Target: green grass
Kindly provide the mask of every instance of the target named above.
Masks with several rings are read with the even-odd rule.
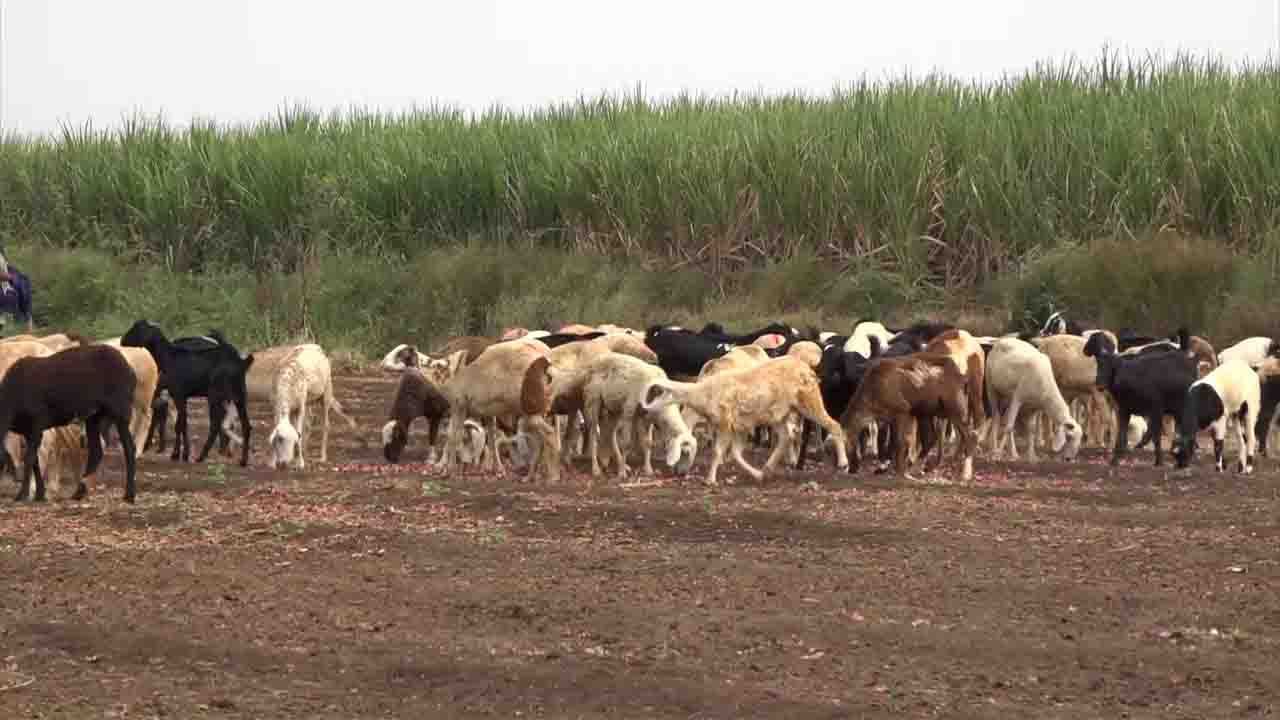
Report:
[[[252,127],[176,126],[140,118],[111,133],[72,127],[50,140],[7,138],[0,153],[0,242],[36,279],[38,317],[44,325],[114,336],[143,316],[179,335],[218,327],[249,348],[305,337],[367,357],[408,338],[429,345],[449,335],[572,322],[697,322],[711,317],[741,328],[777,319],[836,328],[863,316],[908,318],[966,311],[991,331],[1043,317],[1051,303],[1152,330],[1180,324],[1232,333],[1268,326],[1280,250],[1280,153],[1276,66],[1232,68],[1193,56],[1131,62],[1107,55],[1094,63],[1043,67],[989,86],[939,76],[851,86],[826,97],[682,97],[659,103],[635,97],[602,97],[519,115],[498,108],[474,118],[447,108],[400,114],[324,114],[296,107]],[[974,313],[975,298],[1006,311]]]

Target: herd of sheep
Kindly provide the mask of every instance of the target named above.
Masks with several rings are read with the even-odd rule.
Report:
[[[726,455],[757,481],[783,462],[803,468],[816,429],[820,456],[830,452],[836,468],[858,471],[863,455],[873,453],[900,474],[955,445],[962,478],[971,479],[976,450],[1018,458],[1018,434],[1027,457],[1034,461],[1038,442],[1071,460],[1086,440],[1113,447],[1113,465],[1133,445],[1153,444],[1155,464],[1162,464],[1165,424],[1172,424],[1172,450],[1177,467],[1189,466],[1201,431],[1210,431],[1216,469],[1224,470],[1224,440],[1231,429],[1239,445],[1238,471],[1251,473],[1258,445],[1263,453],[1280,391],[1280,347],[1269,338],[1247,338],[1222,351],[1182,329],[1167,339],[1083,327],[1056,312],[1038,332],[983,338],[946,323],[923,323],[892,330],[877,322],[860,322],[848,336],[776,324],[738,336],[713,323],[698,331],[658,324],[643,332],[613,325],[563,327],[554,332],[512,328],[498,337],[459,336],[430,354],[404,343],[387,354],[381,366],[400,375],[381,434],[385,458],[398,463],[417,417],[427,418],[429,462],[441,465],[476,464],[499,471],[506,461],[555,483],[563,467],[585,453],[593,479],[610,468],[620,478],[631,472],[629,456],[636,451],[643,474],[652,474],[654,445],[673,472],[688,473],[701,447],[711,447],[705,482],[715,484]],[[319,460],[327,461],[330,410],[355,426],[334,396],[330,360],[319,344],[291,345],[242,353],[220,333],[169,340],[158,326],[140,319],[122,337],[94,342],[75,335],[21,336],[0,340],[0,469],[11,470],[21,486],[16,499],[45,500],[46,487],[83,470],[74,497],[82,498],[103,457],[103,442],[114,428],[126,460],[125,500],[135,500],[135,461],[157,438],[162,453],[170,404],[176,407],[172,460],[190,460],[186,401],[203,397],[209,404],[210,431],[196,461],[204,461],[215,442],[240,445],[240,465],[248,465],[251,431],[247,402],[270,403],[273,425],[268,438],[270,467],[305,467],[309,405],[318,404],[324,418]],[[761,469],[743,457],[747,445],[768,442],[770,451]]]

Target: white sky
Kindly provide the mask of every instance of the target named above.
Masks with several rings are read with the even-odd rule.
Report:
[[[1073,54],[1092,62],[1104,44],[1129,52],[1185,50],[1219,54],[1226,62],[1263,61],[1276,47],[1276,0],[1072,0],[1068,2],[921,0],[840,1],[660,0],[493,0],[328,2],[324,0],[3,0],[3,36],[0,42],[0,121],[5,132],[50,132],[63,124],[111,127],[136,110],[183,124],[195,116],[242,123],[268,117],[286,103],[304,101],[320,111],[359,105],[393,111],[436,103],[478,110],[496,103],[520,108],[609,91],[632,91],[639,82],[651,97],[683,90],[710,93],[802,90],[820,94],[863,77],[881,79],[936,69],[965,78],[994,77]]]

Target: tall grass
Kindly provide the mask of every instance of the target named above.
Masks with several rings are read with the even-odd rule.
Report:
[[[836,258],[857,271],[882,270],[938,287],[970,286],[1066,239],[1125,235],[1164,226],[1225,238],[1231,245],[1272,243],[1280,210],[1280,116],[1275,109],[1280,79],[1275,67],[1232,68],[1192,56],[1125,62],[1109,54],[1094,63],[1039,67],[1024,76],[984,86],[935,75],[883,84],[857,83],[829,97],[681,97],[664,103],[623,96],[586,100],[519,115],[498,108],[473,118],[452,109],[432,109],[403,114],[322,113],[295,107],[252,127],[174,126],[139,118],[110,133],[70,127],[54,140],[6,140],[0,159],[0,238],[40,238],[61,247],[96,247],[180,270],[224,266],[294,269],[310,254],[343,251],[371,257],[409,257],[452,239],[476,236],[677,261],[722,274],[796,256]]]

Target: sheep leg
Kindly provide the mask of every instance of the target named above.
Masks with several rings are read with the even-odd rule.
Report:
[[[1155,428],[1153,437],[1155,457],[1155,466],[1161,466],[1163,463],[1162,445],[1163,429],[1163,414],[1158,412],[1148,419],[1148,422],[1151,427]]]
[[[493,458],[488,466],[496,468],[500,473],[504,469],[498,448],[498,438],[499,434],[497,416],[488,418],[487,423],[488,427],[487,432],[487,443],[489,447],[488,455]],[[481,466],[484,467],[489,458],[481,458]]]
[[[963,454],[961,477],[963,481],[973,480],[973,463],[977,440],[976,432],[972,426],[965,422],[965,417],[963,413],[953,413],[951,421],[959,436],[959,441]]]
[[[724,455],[733,438],[733,434],[726,432],[715,432],[715,438],[712,457],[705,482],[708,485],[714,486],[718,484],[717,477],[719,467],[723,460]]]
[[[177,406],[177,418],[175,424],[174,448],[170,460],[176,462],[181,458],[183,462],[189,462],[190,454],[187,420],[187,399],[184,395],[181,399],[175,397],[174,402]],[[213,424],[213,428],[218,427]]]
[[[770,426],[770,434],[772,441],[770,452],[763,467],[763,473],[772,472],[784,455],[791,440],[785,419],[775,424]]]
[[[19,483],[19,490],[13,501],[17,502],[27,500],[30,494],[31,480],[34,465],[33,460],[39,445],[34,445],[42,433],[38,432],[33,433],[29,432],[23,436],[24,440],[24,453],[20,477],[17,478]],[[33,427],[39,427],[36,423],[32,422]]]
[[[618,415],[610,414],[604,421],[604,435],[608,443],[607,454],[605,466],[612,462],[617,476],[621,477],[625,476],[627,469],[626,457],[622,450],[619,435],[620,424]]]
[[[1122,456],[1127,453],[1127,430],[1131,414],[1121,409],[1117,403],[1117,426],[1121,430],[1115,433],[1115,442],[1113,452],[1110,461],[1110,465],[1114,466],[1118,465]]]
[[[803,470],[805,458],[811,434],[815,424],[806,418],[803,422],[799,442],[799,449],[796,461],[794,467],[797,470]]]
[[[730,438],[730,450],[731,456],[735,463],[752,477],[757,482],[762,481],[764,477],[764,472],[750,464],[743,455],[743,451],[745,443],[751,436],[745,437],[741,434],[728,432],[727,431],[722,434]]]
[[[307,404],[305,395],[304,394],[297,415],[297,428],[299,435],[299,440],[295,452],[294,464],[297,469],[305,469],[305,451],[307,444],[309,425],[307,421]]]
[[[1255,429],[1257,418],[1257,408],[1246,406],[1237,423],[1237,428],[1240,434],[1241,446],[1241,459],[1239,471],[1247,475],[1253,472],[1257,441]]]
[[[585,405],[584,410],[587,421],[586,453],[589,457],[592,477],[598,477],[602,474],[598,456],[600,435],[601,430],[600,426],[601,404],[598,400],[592,400]]]
[[[820,393],[815,391],[811,393],[802,393],[799,397],[796,409],[802,417],[815,423],[827,432],[835,445],[837,457],[836,465],[838,469],[845,469],[849,467],[849,463],[846,433],[841,425],[827,413],[822,401]]]
[[[323,416],[322,445],[319,461],[323,462],[327,462],[327,448],[330,426],[330,405],[332,398],[331,391],[326,391],[322,397],[324,415]]]
[[[85,479],[95,475],[103,458],[103,447],[101,438],[102,430],[102,414],[96,414],[87,418],[85,425],[85,438],[87,449],[87,457],[85,469],[82,477],[78,481],[77,489],[73,496],[73,500],[82,500],[87,494],[87,487]],[[124,437],[121,435],[121,444],[124,445]]]
[[[894,453],[894,468],[896,473],[900,475],[906,474],[911,447],[915,441],[917,432],[916,425],[916,418],[911,413],[902,413],[895,418],[895,425],[897,429],[897,446]]]
[[[540,461],[545,462],[546,479],[549,484],[559,483],[560,477],[560,437],[554,426],[541,416],[529,416],[528,423],[542,439],[542,443],[538,453]],[[537,471],[536,463],[531,472]]]
[[[164,453],[167,443],[167,426],[169,415],[169,404],[165,403],[157,410],[153,403],[150,425],[143,448],[144,452],[152,446],[154,437],[158,434],[158,441],[157,452]]]
[[[451,412],[442,456],[439,464],[444,468],[449,468],[453,465],[458,445],[458,437],[462,431],[462,425],[465,419],[465,414],[460,407]],[[497,453],[490,453],[490,457],[486,458],[484,466],[486,470],[493,470],[493,457]],[[496,436],[491,433],[490,438],[491,442],[496,441]]]
[[[641,421],[632,415],[630,419],[633,435],[640,446],[643,460],[643,466],[642,471],[645,476],[655,476],[652,464],[652,451],[654,443],[653,436],[654,425],[647,420]]]

